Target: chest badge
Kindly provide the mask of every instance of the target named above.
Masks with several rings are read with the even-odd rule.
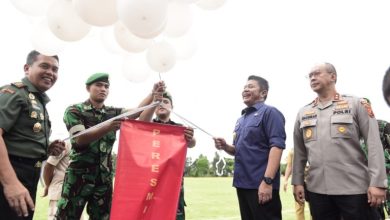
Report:
[[[38,115],[36,111],[32,111],[30,117],[34,119],[35,119],[39,116]]]
[[[28,95],[30,99],[30,100],[34,100],[35,98],[34,94],[30,93],[28,94],[30,95]]]
[[[42,125],[38,122],[36,123],[35,123],[33,127],[33,131],[37,133],[41,131],[42,127]]]
[[[307,128],[309,129],[306,129],[305,134],[306,139],[308,139],[312,137],[313,133],[312,129],[311,128]]]

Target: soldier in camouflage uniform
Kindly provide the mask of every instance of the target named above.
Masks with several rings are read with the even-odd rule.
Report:
[[[70,156],[70,164],[66,172],[61,198],[58,203],[57,219],[79,219],[86,203],[88,203],[87,209],[90,219],[109,219],[109,213],[111,208],[112,192],[113,170],[111,160],[111,151],[116,138],[116,132],[120,127],[121,121],[114,121],[104,126],[96,129],[72,140],[72,150]],[[86,86],[90,96],[88,100],[82,103],[76,104],[67,108],[64,115],[64,121],[71,136],[72,135],[105,121],[127,111],[127,109],[105,106],[104,102],[107,97],[109,90],[109,76],[105,73],[97,73],[90,76],[86,82]],[[153,92],[144,99],[139,107],[152,103],[155,94],[164,90],[164,86],[163,81],[154,85]],[[130,116],[133,118],[138,118],[139,114]],[[150,118],[139,118],[142,120],[150,120]]]
[[[146,110],[140,115],[145,115],[145,118],[151,118],[155,112],[156,118],[153,119],[153,122],[158,123],[167,124],[171,125],[182,126],[182,125],[175,122],[170,119],[170,111],[168,110],[173,108],[172,96],[168,92],[164,92],[163,95],[162,103],[160,106]],[[176,220],[185,220],[185,211],[184,207],[186,206],[184,198],[184,177],[181,183],[180,195],[179,196],[178,207],[176,216]],[[190,126],[185,129],[185,138],[187,141],[187,147],[191,148],[195,146],[196,142],[195,138],[193,137],[194,131]],[[153,112],[154,108],[156,110]]]
[[[63,142],[57,140],[49,144],[49,138],[51,131],[51,125],[46,107],[46,105],[50,100],[45,92],[51,88],[57,80],[59,63],[57,56],[45,56],[36,51],[31,51],[27,57],[27,61],[24,67],[26,77],[20,82],[13,83],[0,88],[0,201],[0,218],[9,220],[18,219],[31,219],[33,218],[36,193],[42,161],[46,159],[48,153],[52,155],[59,155],[65,148]]]

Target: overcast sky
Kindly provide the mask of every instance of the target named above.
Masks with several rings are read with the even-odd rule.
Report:
[[[338,73],[337,89],[340,93],[370,98],[376,118],[389,120],[389,109],[384,102],[381,91],[382,77],[389,66],[390,36],[390,2],[373,0],[369,1],[357,0],[275,0],[271,1],[253,0],[227,0],[221,8],[211,11],[206,11],[194,5],[191,6],[193,22],[189,35],[197,41],[197,51],[189,60],[178,60],[174,68],[168,72],[161,75],[173,96],[174,110],[213,135],[224,137],[231,143],[233,129],[243,107],[241,92],[248,76],[252,74],[261,76],[269,80],[270,88],[267,103],[278,108],[286,117],[287,149],[292,147],[292,131],[297,112],[303,106],[311,102],[317,96],[311,89],[305,76],[315,63],[327,61],[334,64]],[[95,27],[88,36],[78,42],[68,44],[60,54],[60,68],[58,81],[48,93],[52,101],[48,106],[55,136],[63,138],[68,137],[62,119],[64,109],[69,105],[86,100],[88,95],[83,84],[89,75],[96,72],[107,72],[111,74],[111,92],[105,104],[121,107],[135,107],[151,90],[153,83],[159,80],[158,74],[154,73],[143,83],[134,83],[126,80],[122,73],[122,56],[108,51],[102,44],[100,34],[102,28]],[[30,17],[17,10],[9,1],[0,1],[0,32],[0,58],[2,67],[0,85],[20,80],[24,76],[23,67],[27,53],[33,48],[30,39],[32,27],[43,17]],[[198,142],[196,147],[188,151],[188,155],[196,157],[200,154],[205,154],[212,158],[215,151],[212,139],[197,128],[196,135]],[[156,40],[162,40],[167,37],[160,37]],[[180,123],[184,123],[179,119],[173,118]]]

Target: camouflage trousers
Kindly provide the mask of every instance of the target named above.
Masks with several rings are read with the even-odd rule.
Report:
[[[184,189],[182,184],[180,191],[178,206],[176,217],[176,220],[185,220],[185,211],[184,207],[186,206],[184,198]]]
[[[109,219],[112,196],[112,179],[108,178],[102,182],[102,176],[99,169],[85,169],[67,168],[66,175],[64,181],[61,198],[58,202],[58,209],[56,215],[56,219],[61,220],[69,220],[80,219],[80,217],[87,202],[87,212],[91,220],[102,220]]]

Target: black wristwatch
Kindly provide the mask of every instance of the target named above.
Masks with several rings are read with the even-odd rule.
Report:
[[[263,180],[267,185],[269,185],[273,184],[273,179],[269,177],[265,177],[264,175]]]

